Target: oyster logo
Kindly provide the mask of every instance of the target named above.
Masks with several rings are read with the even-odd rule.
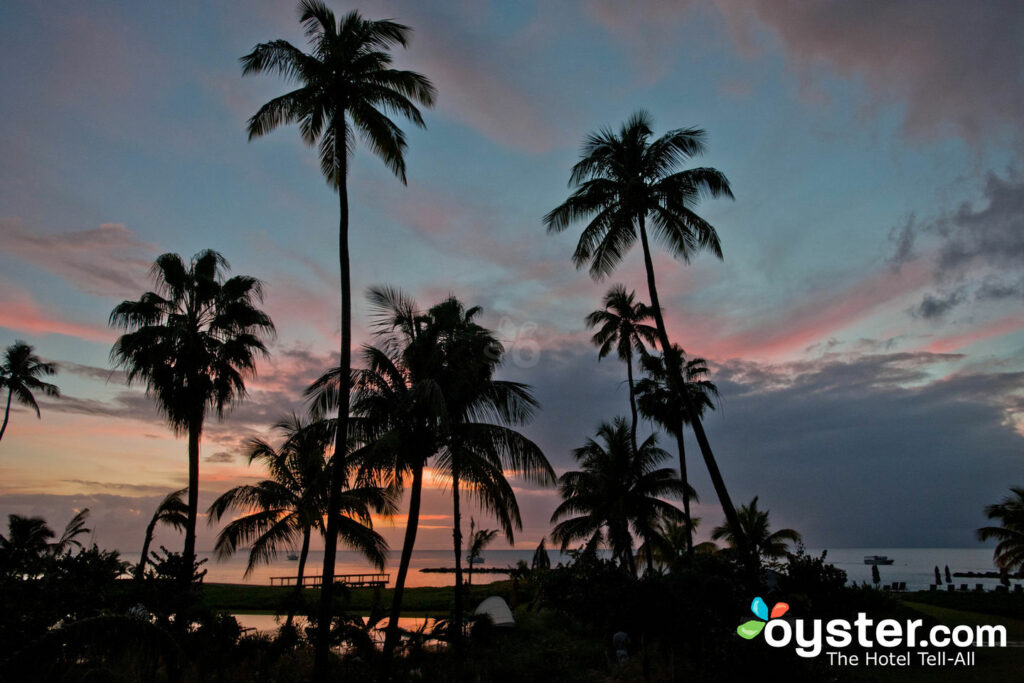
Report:
[[[751,607],[751,611],[758,619],[750,620],[737,627],[737,633],[742,637],[749,640],[754,638],[761,633],[769,620],[781,617],[789,610],[789,604],[782,602],[776,603],[773,607],[770,613],[766,604],[761,597],[756,597],[752,602]]]

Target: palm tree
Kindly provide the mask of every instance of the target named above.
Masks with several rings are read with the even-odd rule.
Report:
[[[41,563],[51,546],[50,540],[56,536],[42,517],[26,517],[12,513],[8,518],[8,532],[6,536],[0,534],[0,565],[6,575],[14,577],[24,576],[29,577],[36,577],[41,569]]]
[[[136,568],[135,575],[139,581],[143,578],[146,565],[148,561],[149,550],[157,524],[164,524],[172,527],[179,532],[187,528],[188,516],[188,507],[183,499],[187,491],[186,487],[167,494],[157,507],[147,526],[139,563]]]
[[[85,526],[85,521],[89,514],[89,508],[84,508],[76,513],[68,523],[59,539],[55,541],[50,541],[57,536],[42,517],[28,517],[12,514],[8,516],[8,532],[6,536],[0,534],[0,570],[10,576],[36,577],[42,570],[44,559],[66,555],[73,546],[83,548],[77,537],[90,532]]]
[[[271,477],[256,484],[238,486],[219,496],[209,508],[210,524],[220,521],[230,509],[244,514],[225,526],[219,534],[215,549],[219,558],[229,557],[241,547],[249,545],[249,559],[245,573],[247,577],[259,564],[272,562],[280,549],[301,543],[295,594],[300,596],[312,532],[326,533],[324,520],[330,482],[329,458],[325,457],[334,444],[333,425],[326,421],[305,421],[294,414],[274,427],[284,435],[283,445],[276,449],[265,440],[255,439],[250,442],[249,463],[258,462],[267,467]],[[346,545],[361,552],[376,568],[383,569],[386,560],[387,543],[372,527],[371,512],[391,514],[395,507],[393,499],[380,489],[372,486],[357,486],[343,491],[337,530]],[[294,614],[294,603],[288,610],[287,624],[291,624]]]
[[[499,531],[495,529],[475,529],[475,521],[471,516],[471,526],[467,551],[467,556],[468,574],[467,585],[471,587],[472,579],[473,565],[481,559],[483,551],[497,536]]]
[[[649,306],[635,299],[635,292],[628,292],[623,284],[615,284],[606,294],[603,301],[603,309],[594,311],[587,316],[585,320],[588,329],[599,328],[592,338],[592,342],[599,347],[599,359],[605,358],[614,348],[619,358],[627,365],[627,376],[629,387],[629,400],[632,420],[631,425],[631,440],[634,450],[637,446],[636,432],[637,426],[637,409],[632,361],[634,353],[642,357],[647,354],[646,345],[654,346],[657,333],[656,328],[645,322],[653,319],[653,313]]]
[[[601,442],[590,439],[572,454],[583,470],[566,472],[559,478],[559,490],[562,501],[551,517],[551,523],[558,522],[550,534],[564,552],[570,544],[579,541],[595,543],[605,539],[615,558],[633,574],[637,574],[633,553],[633,534],[651,547],[650,542],[656,537],[659,523],[663,520],[681,521],[682,514],[679,509],[664,501],[662,497],[682,495],[683,485],[672,469],[657,467],[669,455],[657,446],[657,434],[652,434],[634,451],[631,446],[629,430],[624,417],[600,425],[597,435]]]
[[[347,180],[349,160],[355,146],[356,133],[402,182],[406,181],[404,156],[407,145],[404,133],[388,116],[401,115],[418,127],[425,125],[416,104],[432,106],[436,92],[430,81],[421,74],[392,68],[391,48],[407,46],[411,29],[395,22],[367,20],[355,10],[338,19],[321,0],[303,0],[299,4],[300,19],[312,48],[309,54],[280,39],[256,45],[252,52],[241,59],[243,75],[274,72],[299,87],[264,104],[248,122],[249,140],[266,135],[283,124],[298,123],[303,142],[318,147],[321,170],[339,198],[339,260],[341,303],[341,377],[348,381],[351,364],[351,306]],[[329,515],[323,576],[325,581],[321,597],[321,620],[329,623],[334,570],[336,542],[332,521],[335,515]],[[347,392],[342,392],[338,407],[338,427],[334,452],[344,458],[349,402]],[[327,659],[328,633],[317,640],[316,669],[322,679]],[[346,469],[342,466],[332,478],[329,507],[336,511],[343,486],[340,476]]]
[[[798,544],[802,542],[800,534],[795,530],[787,528],[772,532],[769,522],[769,511],[757,509],[758,498],[756,495],[748,505],[742,505],[739,510],[740,528],[751,551],[759,562],[776,560],[789,555],[789,543]],[[712,532],[712,540],[725,540],[730,547],[738,548],[733,525],[726,524],[715,528]]]
[[[3,362],[0,366],[0,390],[7,388],[6,408],[3,422],[0,426],[0,441],[2,439],[8,424],[12,400],[16,398],[19,403],[35,410],[38,419],[42,417],[33,392],[38,391],[49,397],[60,397],[59,387],[39,380],[39,376],[51,376],[57,373],[57,364],[42,361],[35,355],[33,347],[20,340],[7,347]]]
[[[652,570],[658,567],[671,567],[683,557],[689,554],[691,543],[688,532],[690,531],[687,521],[679,521],[661,520],[657,529],[657,536],[646,542],[639,547],[636,554],[636,559],[641,560],[649,557],[651,562],[649,566]],[[693,518],[695,522],[699,522],[699,518]]]
[[[501,363],[504,349],[491,332],[473,321],[482,310],[478,307],[466,308],[453,296],[427,310],[419,345],[437,352],[433,375],[444,397],[443,445],[433,465],[437,473],[450,479],[453,499],[453,539],[455,562],[453,625],[458,646],[463,616],[461,497],[463,490],[486,510],[493,513],[509,543],[514,543],[514,531],[521,528],[521,519],[514,492],[506,477],[509,473],[522,476],[537,484],[554,484],[554,472],[539,447],[513,428],[530,420],[538,405],[528,386],[520,383],[493,379],[494,372]]]
[[[681,401],[677,399],[670,387],[666,365],[662,357],[645,355],[641,361],[646,377],[638,382],[636,390],[640,412],[647,418],[662,426],[676,440],[681,480],[688,484],[683,427],[690,419]],[[699,418],[703,416],[705,409],[714,409],[712,398],[718,398],[717,386],[706,379],[708,372],[706,361],[702,358],[686,359],[684,351],[677,345],[672,345],[671,352],[677,366],[684,369],[684,385]],[[692,533],[695,525],[687,521],[682,529],[686,539],[687,554],[692,555],[693,546]],[[683,501],[685,520],[690,520],[691,514],[689,493],[684,493]]]
[[[550,569],[551,563],[545,544],[546,539],[542,537],[534,553],[531,563],[531,569]]]
[[[999,520],[999,526],[986,526],[977,530],[979,540],[984,541],[995,539],[998,543],[994,551],[994,562],[999,569],[1008,572],[1024,570],[1024,487],[1010,487],[1011,493],[999,503],[986,506],[985,513],[990,520]],[[947,583],[949,575],[947,570]]]
[[[589,272],[595,280],[610,275],[638,238],[642,246],[650,300],[662,353],[671,348],[657,291],[648,231],[648,219],[654,235],[676,257],[688,262],[698,251],[708,250],[721,259],[721,245],[715,228],[693,211],[699,200],[706,197],[733,197],[727,178],[717,169],[701,167],[678,171],[678,166],[687,159],[703,154],[705,132],[696,128],[672,130],[653,140],[651,115],[639,110],[616,132],[606,129],[590,134],[584,142],[581,159],[572,169],[569,185],[577,188],[567,200],[544,217],[548,233],[560,233],[577,221],[588,220],[572,257],[578,269],[590,264]],[[738,529],[739,521],[695,407],[687,394],[679,390],[683,385],[682,368],[673,363],[669,354],[669,380],[682,398],[706,466],[728,522]],[[737,540],[743,546],[742,532],[737,533]]]
[[[464,490],[497,518],[508,539],[522,524],[514,492],[506,477],[506,471],[541,483],[553,481],[554,474],[539,448],[512,428],[529,420],[536,405],[528,386],[492,379],[504,351],[490,332],[473,322],[480,309],[466,307],[452,297],[424,312],[401,291],[376,287],[368,294],[375,313],[379,346],[364,348],[365,370],[355,373],[354,434],[364,444],[359,451],[384,477],[390,486],[401,489],[411,477],[409,512],[384,651],[386,662],[398,640],[397,624],[408,566],[416,539],[424,469],[431,458],[435,458],[436,474],[452,482],[454,516],[453,535],[457,566],[455,620],[461,621],[461,561],[460,492]],[[340,369],[326,374],[309,389],[318,411],[332,410],[339,390]]]
[[[403,545],[396,577],[382,662],[385,667],[397,641],[397,627],[408,569],[417,534],[425,467],[428,461],[440,448],[441,438],[437,423],[443,416],[444,405],[438,384],[428,373],[427,360],[415,344],[422,331],[423,321],[412,302],[395,292],[391,302],[376,300],[379,347],[365,346],[362,353],[365,369],[344,373],[342,367],[330,370],[315,381],[306,392],[311,401],[314,414],[321,415],[334,410],[344,392],[342,377],[351,374],[345,386],[355,386],[352,404],[353,416],[348,420],[363,468],[397,496],[409,485],[409,499]],[[385,311],[390,308],[393,314],[389,317]]]
[[[169,253],[158,257],[153,268],[156,290],[145,293],[136,301],[126,300],[112,310],[110,324],[128,330],[115,343],[111,352],[112,363],[126,370],[128,383],[145,383],[147,395],[153,397],[175,434],[188,435],[188,518],[185,532],[184,567],[194,566],[199,484],[198,478],[200,442],[207,414],[212,409],[220,419],[232,404],[246,397],[245,379],[256,375],[256,357],[268,354],[263,340],[275,332],[270,318],[257,307],[262,301],[262,282],[243,274],[225,278],[229,263],[216,251],[206,250],[195,255],[187,265],[178,254]]]
[[[84,508],[75,514],[67,524],[61,536],[56,542],[51,545],[51,552],[55,555],[64,555],[70,552],[72,547],[76,547],[80,550],[83,548],[81,542],[77,540],[78,536],[91,533],[91,529],[85,527],[85,523],[90,512],[89,508]]]

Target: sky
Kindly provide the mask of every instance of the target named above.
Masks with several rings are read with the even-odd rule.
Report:
[[[641,253],[634,249],[609,279],[597,283],[569,261],[579,229],[549,237],[540,218],[569,195],[568,176],[584,135],[646,108],[660,132],[695,125],[708,131],[708,153],[695,163],[717,167],[730,178],[736,201],[713,200],[699,208],[721,235],[724,260],[702,254],[687,265],[657,251],[654,261],[670,336],[691,354],[707,358],[722,400],[705,425],[731,495],[738,505],[757,496],[776,526],[801,530],[808,547],[970,547],[984,508],[1024,480],[1024,5],[1012,2],[824,2],[721,0],[710,2],[372,2],[330,5],[409,24],[415,35],[395,63],[430,76],[439,92],[423,131],[408,125],[408,184],[404,187],[364,146],[357,146],[349,178],[356,344],[372,341],[363,291],[374,284],[401,287],[426,307],[451,293],[476,306],[509,349],[501,377],[531,383],[544,408],[524,432],[541,446],[558,473],[574,468],[571,453],[606,420],[628,413],[625,367],[614,359],[599,360],[582,320],[619,281],[647,298]],[[18,407],[0,447],[0,514],[41,514],[57,529],[80,508],[90,507],[94,541],[102,546],[135,552],[156,501],[186,482],[186,442],[174,437],[140,387],[127,387],[107,357],[118,332],[105,324],[113,305],[150,289],[149,266],[160,253],[218,249],[240,273],[262,278],[278,334],[245,402],[207,429],[202,448],[200,507],[233,485],[260,479],[264,473],[247,465],[244,445],[302,403],[302,389],[334,361],[338,345],[337,202],[294,126],[248,143],[245,120],[287,86],[273,75],[242,78],[238,60],[260,41],[281,38],[306,46],[291,2],[11,2],[0,6],[0,346],[24,339],[60,367],[61,399],[41,399],[42,419]],[[525,522],[515,546],[531,549],[549,529],[557,491],[515,482]],[[418,548],[446,548],[450,540],[450,499],[443,482],[430,479]],[[703,538],[723,518],[692,438],[687,448]],[[377,526],[399,548],[403,515]],[[217,529],[201,523],[199,548],[211,548]]]

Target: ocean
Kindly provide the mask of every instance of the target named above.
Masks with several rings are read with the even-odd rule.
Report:
[[[871,582],[871,566],[863,563],[864,555],[884,555],[894,559],[893,565],[878,566],[882,583],[905,582],[908,590],[926,590],[934,581],[934,567],[938,567],[944,579],[944,567],[949,566],[951,572],[968,571],[980,572],[993,571],[992,550],[987,548],[837,548],[828,550],[827,561],[846,572],[850,582]],[[271,564],[258,566],[250,575],[244,576],[248,556],[242,552],[225,560],[219,560],[210,553],[201,552],[200,556],[206,558],[206,582],[229,583],[270,584],[270,577],[296,575],[297,562],[289,561],[283,553]],[[424,573],[419,569],[454,566],[452,550],[418,550],[413,553],[406,585],[410,587],[453,585],[455,575],[448,573]],[[484,552],[484,567],[513,567],[520,560],[531,563],[533,550],[489,549]],[[337,574],[356,574],[377,572],[362,556],[353,551],[338,551]],[[310,551],[306,569],[307,575],[319,575],[323,560],[323,551]],[[983,583],[987,590],[1000,583],[997,579],[953,578],[957,586],[965,582],[972,590],[977,583]],[[385,570],[392,586],[397,572],[398,553],[394,550]],[[474,574],[474,581],[482,583],[502,579],[502,574]],[[552,565],[569,561],[568,557],[555,550],[548,550]],[[122,553],[125,561],[138,562],[138,553]],[[823,549],[807,549],[808,554],[819,556]]]

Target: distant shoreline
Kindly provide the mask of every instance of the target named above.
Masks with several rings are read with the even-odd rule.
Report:
[[[472,573],[508,574],[514,569],[511,567],[483,567],[485,568],[476,567],[472,569]],[[430,567],[428,568],[422,568],[418,571],[425,573],[455,573],[455,568],[449,567]],[[464,574],[469,572],[469,568],[464,568],[461,570]]]

